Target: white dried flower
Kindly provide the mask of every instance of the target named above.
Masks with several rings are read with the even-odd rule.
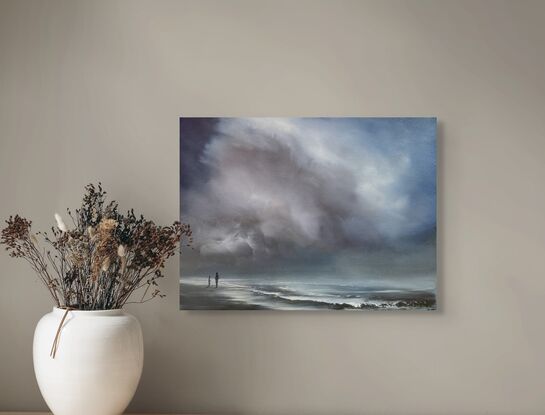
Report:
[[[126,253],[126,250],[124,246],[120,244],[118,247],[117,252],[118,256],[121,257],[125,257]]]
[[[106,257],[103,262],[102,265],[102,271],[106,272],[107,271],[108,271],[110,264],[110,258],[108,257]]]
[[[127,261],[126,257],[121,257],[121,262],[120,273],[123,274],[125,272]]]
[[[95,234],[94,229],[92,226],[89,226],[87,229],[88,234],[91,239],[94,235]]]
[[[54,214],[57,223],[57,227],[63,232],[67,232],[67,228],[61,216],[57,213]]]

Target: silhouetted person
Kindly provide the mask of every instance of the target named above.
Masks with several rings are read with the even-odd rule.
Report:
[[[215,284],[216,288],[218,288],[219,276],[218,272],[216,272],[215,277]]]
[[[208,279],[208,287],[212,286],[211,285],[211,277],[209,274]]]

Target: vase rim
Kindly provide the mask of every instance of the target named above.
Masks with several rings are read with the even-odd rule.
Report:
[[[122,309],[109,309],[107,310],[70,310],[70,313],[73,313],[77,315],[84,316],[116,316],[124,314]],[[64,315],[66,312],[66,308],[61,308],[54,306],[53,309],[53,313],[60,315]]]

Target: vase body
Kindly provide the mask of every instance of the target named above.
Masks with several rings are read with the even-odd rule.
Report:
[[[33,347],[34,370],[41,393],[54,415],[121,415],[133,397],[141,375],[143,364],[143,341],[141,328],[137,318],[120,310],[86,311],[69,311],[61,328],[55,358],[50,357],[51,348],[66,310],[54,308],[52,312],[45,315],[39,322],[35,331]]]

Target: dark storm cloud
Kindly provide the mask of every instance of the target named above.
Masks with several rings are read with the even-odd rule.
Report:
[[[421,257],[422,235],[435,232],[435,119],[182,119],[181,124],[181,179],[182,217],[194,227],[197,255],[225,267],[252,272],[263,266],[291,269],[307,264],[314,258],[321,268],[350,269],[349,262],[359,266],[357,261],[346,259],[371,255],[380,258],[404,249],[403,258]],[[427,262],[430,267],[434,266],[434,259]]]
[[[208,180],[207,170],[203,168],[200,159],[206,145],[215,131],[219,120],[215,118],[180,118],[180,186],[185,190],[190,188],[202,184]]]

